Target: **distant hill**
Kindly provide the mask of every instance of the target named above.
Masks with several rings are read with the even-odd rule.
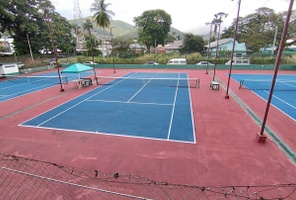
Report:
[[[128,23],[124,22],[120,20],[113,20],[111,24],[112,30],[112,34],[114,38],[120,38],[118,37],[129,39],[129,38],[133,39],[137,38],[137,29],[132,25]],[[110,30],[109,28],[104,30],[96,25],[94,21],[93,23],[93,27],[92,34],[93,34],[98,38],[102,38],[106,36],[106,34],[109,38],[110,34]],[[176,37],[179,36],[183,39],[184,33],[172,27],[171,26],[170,34]],[[88,17],[84,18],[80,21],[84,22],[89,19],[90,19],[91,21],[92,17]],[[68,21],[72,24],[74,24],[74,20],[70,20]],[[78,21],[77,19],[76,24],[81,24],[79,19]]]

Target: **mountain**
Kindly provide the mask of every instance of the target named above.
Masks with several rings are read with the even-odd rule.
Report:
[[[125,38],[129,38],[133,39],[137,38],[137,29],[132,25],[128,23],[124,22],[120,20],[113,20],[110,27],[114,27],[110,31],[110,28],[104,30],[103,28],[97,26],[95,22],[93,22],[93,26],[92,33],[93,34],[98,38],[103,38],[107,36],[108,37],[110,36],[110,32],[112,31],[112,36],[115,38],[120,38],[118,37]],[[172,27],[171,26],[170,34],[174,36],[175,37],[180,36],[182,39],[183,37],[184,33]],[[81,25],[81,22],[85,22],[87,20],[91,20],[92,22],[92,17],[87,17],[80,20],[76,20],[74,23],[74,20],[69,20],[69,23],[75,25],[73,24]]]

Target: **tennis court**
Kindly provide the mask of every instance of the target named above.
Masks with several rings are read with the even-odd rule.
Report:
[[[277,108],[295,121],[296,119],[296,91],[295,93],[296,87],[296,75],[292,74],[278,74],[273,94],[272,102],[271,103]],[[233,78],[240,83],[240,89],[248,89],[253,91],[257,95],[266,100],[268,99],[272,81],[274,75],[270,74],[232,74],[232,78]]]
[[[282,183],[292,183],[295,179],[295,159],[284,152],[269,136],[265,144],[258,143],[256,139],[260,127],[249,112],[245,111],[245,105],[261,119],[267,103],[248,89],[239,89],[239,84],[235,81],[231,81],[231,97],[225,100],[225,87],[228,79],[227,70],[217,70],[216,76],[221,82],[220,90],[212,90],[209,86],[213,78],[203,70],[177,69],[117,69],[115,74],[113,69],[99,69],[99,88],[96,84],[80,89],[74,89],[72,84],[65,85],[65,92],[59,92],[59,85],[1,103],[0,123],[1,127],[1,152],[22,157],[26,159],[2,159],[2,165],[19,171],[12,166],[20,166],[21,170],[29,173],[41,169],[37,173],[40,180],[28,175],[16,176],[14,171],[1,170],[11,178],[7,179],[7,185],[13,184],[12,193],[21,194],[29,190],[16,184],[13,180],[35,184],[40,191],[48,191],[48,184],[53,192],[57,189],[71,192],[71,199],[91,198],[105,193],[96,193],[85,188],[80,189],[77,185],[86,185],[95,188],[105,189],[101,183],[107,183],[107,189],[116,192],[131,194],[134,187],[143,186],[145,193],[159,196],[159,192],[150,189],[150,185],[155,186],[155,180],[161,180],[160,190],[168,186],[171,192],[176,193],[176,187],[171,187],[170,183],[185,184],[187,194],[195,192],[188,185],[200,185],[198,191],[203,192],[204,186],[218,186],[218,192],[232,191],[234,185],[238,193],[253,193],[249,185],[261,186],[272,185],[268,188],[256,187],[256,192],[267,191],[265,197],[286,197],[295,187],[282,187]],[[296,144],[293,134],[296,122],[272,106],[267,123],[268,127],[295,152]],[[177,126],[182,132],[181,136],[194,135],[195,140],[180,138],[176,140]],[[193,77],[201,78],[200,88],[194,88],[194,81],[189,79]],[[64,184],[56,185],[57,181],[69,181],[75,188],[73,189]],[[191,134],[186,133],[186,123],[191,122],[192,117],[194,122],[190,126]],[[52,172],[67,172],[62,174],[52,173],[46,162],[54,163]],[[149,181],[146,185],[139,177],[133,178],[130,174],[139,175]],[[122,184],[122,180],[132,180],[125,189]],[[234,72],[247,74],[258,72],[238,70]],[[105,181],[106,174],[115,185],[114,186]],[[181,77],[189,77],[187,81],[191,88],[185,85],[186,81]],[[167,78],[172,77],[162,83],[159,78]],[[39,164],[34,163],[26,158],[37,160]],[[236,186],[246,185],[246,190]],[[171,123],[171,131],[168,139],[168,131]],[[228,190],[219,186],[231,186]],[[270,71],[260,71],[260,73],[273,73]],[[271,195],[269,188],[275,188]],[[172,80],[180,78],[179,83]],[[164,132],[155,134],[159,130],[164,130]],[[52,183],[50,173],[54,175]],[[119,173],[119,178],[112,176]],[[99,172],[93,175],[92,171]],[[160,129],[161,125],[166,128]],[[181,125],[180,117],[183,121]]]
[[[45,89],[51,87],[55,86],[60,83],[59,77],[57,71],[53,72],[39,74],[28,76],[7,76],[6,74],[7,80],[1,81],[0,82],[0,102],[6,101],[20,96],[26,95],[30,93]],[[68,82],[69,81],[77,79],[77,75],[75,74],[64,74],[61,76],[61,80],[63,84],[67,84]],[[82,77],[88,76],[93,73],[91,72],[83,72],[79,75]]]
[[[107,134],[121,136],[153,139],[157,140],[174,141],[190,143],[195,143],[195,130],[191,105],[190,87],[197,87],[197,79],[189,79],[187,73],[166,73],[138,72],[136,73],[130,73],[122,77],[99,77],[99,83],[103,85],[94,89],[36,117],[21,124],[21,126],[83,132],[97,134]]]

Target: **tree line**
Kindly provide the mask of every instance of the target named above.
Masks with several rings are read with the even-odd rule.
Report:
[[[76,40],[74,36],[75,24],[70,24],[68,20],[55,11],[55,9],[50,0],[4,0],[0,2],[0,34],[3,33],[10,35],[14,38],[14,44],[18,54],[28,54],[28,39],[30,41],[33,52],[38,52],[39,49],[44,48],[51,49],[51,39],[48,26],[48,20],[52,27],[52,37],[56,47],[65,52],[75,52]],[[244,17],[240,17],[238,21],[238,26],[237,39],[241,44],[243,41],[251,52],[257,52],[263,47],[267,47],[271,45],[276,37],[276,45],[279,44],[287,12],[276,13],[271,9],[262,7],[258,9],[253,13]],[[138,34],[137,42],[145,46],[149,54],[150,47],[155,47],[159,45],[163,45],[177,38],[169,34],[172,21],[171,16],[163,10],[159,9],[155,10],[150,10],[143,12],[141,16],[133,17],[137,28]],[[104,29],[109,27],[114,13],[107,8],[111,5],[104,0],[95,0],[90,9],[94,13],[93,18],[98,26]],[[182,53],[202,52],[206,43],[202,36],[185,33],[184,36]],[[83,25],[88,34],[86,43],[89,49],[94,49],[99,43],[97,39],[92,35],[91,30],[94,27],[90,21],[86,21]],[[295,38],[296,28],[296,16],[294,10],[290,22],[288,38]],[[221,32],[221,38],[232,38],[236,20],[235,18],[232,24]],[[114,40],[118,49],[122,48],[127,50],[128,46],[126,42]],[[211,41],[215,40],[218,38],[212,37]],[[124,44],[125,48],[119,45]],[[216,26],[213,31],[217,30]]]

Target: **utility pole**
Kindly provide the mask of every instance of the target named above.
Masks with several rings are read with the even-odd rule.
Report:
[[[216,47],[216,52],[215,59],[214,70],[213,79],[211,80],[215,81],[216,71],[217,61],[219,49],[219,45],[220,31],[222,21],[222,17],[227,17],[227,14],[222,12],[220,12],[214,15],[215,17],[215,22],[218,26],[218,33]]]

